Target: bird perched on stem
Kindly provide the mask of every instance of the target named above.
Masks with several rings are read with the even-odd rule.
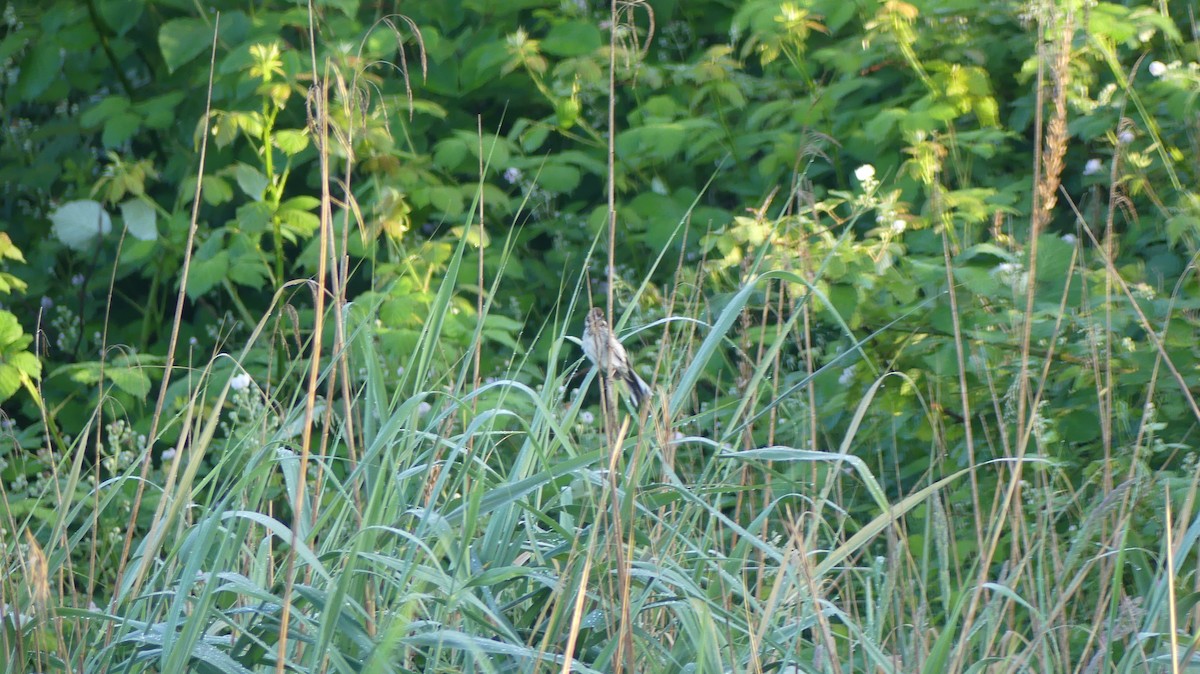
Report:
[[[649,398],[651,391],[649,386],[634,372],[626,350],[610,329],[603,310],[595,306],[589,312],[586,318],[582,341],[582,347],[585,354],[601,371],[602,376],[606,377],[611,381],[621,381],[626,385],[631,399],[635,407],[640,407],[643,401]]]

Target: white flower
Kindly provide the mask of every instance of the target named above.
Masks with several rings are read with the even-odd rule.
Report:
[[[1077,242],[1077,238],[1074,234],[1069,233],[1062,235],[1061,240],[1069,245],[1073,245]]]
[[[511,167],[506,169],[503,175],[504,179],[510,184],[515,183],[521,179],[522,175],[522,171],[519,168]]]
[[[855,368],[853,365],[843,369],[838,381],[839,385],[847,386],[853,382]]]
[[[592,412],[584,410],[586,411],[581,412],[579,418],[582,424],[589,426],[593,424],[595,420],[594,414]]]
[[[235,376],[230,379],[230,388],[236,391],[244,390],[249,386],[251,379],[247,373],[242,373]]]
[[[1097,158],[1092,158],[1087,161],[1083,171],[1083,175],[1087,176],[1099,173],[1103,167],[1103,162]]]
[[[856,169],[854,173],[857,180],[864,183],[873,179],[875,175],[875,168],[869,164],[864,164]]]
[[[1167,66],[1163,63],[1159,61],[1154,61],[1149,64],[1148,70],[1150,74],[1156,77],[1161,77],[1167,72]]]
[[[170,448],[171,449],[164,450],[161,455],[163,462],[169,462],[175,458],[176,454],[176,449]]]
[[[432,407],[429,403],[422,401],[418,406],[418,414],[422,415],[426,414],[431,411]]]
[[[1123,145],[1131,143],[1134,139],[1134,134],[1130,131],[1126,130],[1118,133],[1118,142]]]
[[[900,234],[904,232],[906,228],[906,222],[901,219],[897,219],[893,221],[891,226],[891,230],[893,234]]]

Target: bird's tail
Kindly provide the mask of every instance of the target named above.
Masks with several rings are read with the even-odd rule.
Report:
[[[648,384],[643,380],[629,367],[626,371],[625,381],[628,387],[633,404],[635,408],[640,408],[643,402],[651,397],[651,390]]]

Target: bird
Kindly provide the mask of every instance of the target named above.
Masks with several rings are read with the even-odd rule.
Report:
[[[633,371],[627,351],[613,333],[606,319],[604,310],[594,306],[587,315],[581,343],[584,353],[600,370],[602,375],[609,379],[622,381],[627,387],[631,399],[635,408],[640,408],[643,401],[649,398],[651,394],[650,387]]]

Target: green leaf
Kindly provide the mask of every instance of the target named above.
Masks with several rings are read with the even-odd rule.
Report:
[[[285,208],[278,211],[277,215],[286,226],[282,229],[284,234],[292,243],[296,242],[298,236],[309,237],[316,231],[320,224],[320,220],[317,215],[305,210],[290,208]]]
[[[13,396],[20,387],[20,372],[13,366],[0,361],[0,402],[3,402]]]
[[[121,112],[110,117],[105,123],[101,139],[104,146],[110,148],[119,146],[132,138],[141,125],[141,117],[134,112]]]
[[[307,195],[302,195],[286,200],[280,205],[281,209],[310,211],[314,211],[320,204],[320,199]]]
[[[141,17],[146,4],[145,0],[101,0],[98,4],[99,13],[106,23],[118,37],[124,36],[137,22]]]
[[[107,366],[104,371],[106,376],[119,390],[142,399],[146,398],[151,388],[151,380],[142,367],[121,367]]]
[[[130,100],[123,96],[114,95],[106,97],[83,113],[80,117],[80,123],[86,128],[92,129],[100,127],[111,116],[127,111],[130,107]]]
[[[236,284],[260,289],[265,287],[271,276],[267,255],[257,245],[258,238],[249,236],[243,233],[234,231],[229,236],[227,249],[230,261],[228,273],[228,278]]]
[[[269,182],[267,177],[255,167],[245,163],[240,162],[234,166],[235,177],[239,187],[245,195],[257,201],[262,200]]]
[[[981,243],[970,247],[958,255],[954,261],[956,266],[970,264],[982,264],[990,267],[1003,262],[1015,262],[1017,258],[1013,254],[994,244],[988,243]]]
[[[203,179],[202,188],[202,196],[204,201],[210,205],[216,206],[227,202],[232,199],[233,193],[231,186],[223,179],[219,177],[210,175],[206,175]]]
[[[41,375],[41,362],[35,355],[26,350],[32,342],[32,337],[25,334],[16,316],[6,311],[0,311],[0,403],[13,395],[20,388],[23,377],[29,380],[38,380]]]
[[[450,137],[438,142],[435,147],[433,157],[434,163],[447,170],[453,171],[460,167],[468,154],[469,146],[462,137]]]
[[[285,130],[276,131],[273,137],[274,144],[278,148],[285,154],[289,156],[294,156],[307,148],[309,141],[307,132],[303,130]]]
[[[559,164],[546,164],[537,175],[537,181],[546,191],[557,193],[564,193],[571,192],[579,185],[581,178],[581,172],[574,166]]]
[[[464,211],[464,200],[462,192],[457,186],[439,186],[429,188],[426,195],[431,205],[437,210],[451,217],[459,215]]]
[[[570,21],[553,27],[541,42],[541,50],[545,53],[560,56],[569,57],[580,56],[594,52],[601,47],[603,41],[600,31],[591,22],[577,21]]]
[[[49,218],[53,223],[52,232],[57,239],[69,248],[81,252],[93,250],[96,239],[111,232],[112,226],[110,216],[105,212],[100,203],[93,200],[79,200],[66,203],[50,214]]]
[[[15,347],[24,333],[22,327],[15,315],[7,311],[0,310],[0,354],[11,347]]]
[[[158,42],[169,72],[173,73],[181,66],[189,62],[211,47],[213,36],[213,28],[200,19],[188,18],[180,18],[167,21],[159,31]]]
[[[134,105],[134,110],[143,116],[145,126],[149,128],[160,129],[169,127],[176,122],[177,106],[186,98],[182,91],[173,91],[168,93],[141,101]]]
[[[130,199],[120,205],[125,226],[131,236],[141,241],[155,241],[158,236],[156,225],[156,213],[151,205],[140,199]]]
[[[236,221],[238,229],[248,234],[260,234],[266,231],[272,214],[272,209],[270,205],[264,202],[251,202],[237,208]]]
[[[11,238],[7,233],[0,231],[0,261],[6,259],[10,259],[21,263],[25,263],[25,259],[21,251],[17,246],[13,244]]]
[[[24,27],[7,33],[3,39],[0,39],[0,62],[6,61],[24,49],[27,44],[31,44],[38,36],[37,32],[28,27]]]
[[[205,294],[215,287],[226,277],[229,267],[229,259],[227,251],[221,250],[211,258],[203,260],[197,260],[192,264],[187,281],[187,293],[190,298],[195,299]]]
[[[35,42],[33,47],[20,64],[20,70],[14,90],[20,100],[29,101],[39,96],[57,79],[62,75],[61,69],[62,63],[59,44],[50,36],[44,34]]]
[[[27,283],[15,275],[5,272],[0,272],[0,293],[9,294],[16,292],[24,292],[27,288]]]

